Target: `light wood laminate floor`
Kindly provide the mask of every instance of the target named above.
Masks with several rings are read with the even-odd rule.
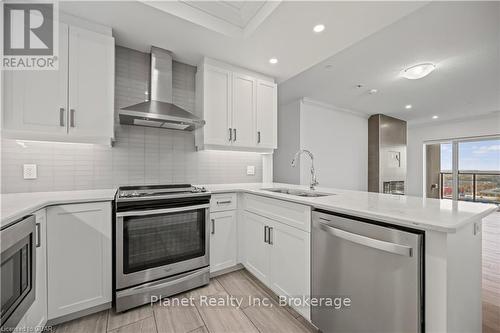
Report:
[[[280,307],[275,301],[276,296],[269,290],[244,270],[240,270],[211,279],[209,285],[169,298],[173,302],[168,305],[157,302],[152,306],[148,304],[117,315],[113,310],[104,311],[65,323],[55,327],[55,333],[103,333],[107,332],[120,333],[216,333],[224,332],[231,333],[241,332],[258,333],[310,333],[316,331],[299,314],[289,307]],[[241,306],[209,306],[200,304],[200,296],[208,296],[215,300],[226,300],[232,295],[243,300]],[[273,307],[257,306],[248,303],[249,296],[253,299],[265,299],[272,303]],[[183,298],[195,300],[192,305],[184,306],[173,303]]]
[[[500,333],[500,211],[490,215],[483,220],[483,277],[482,281],[483,285],[483,333]]]

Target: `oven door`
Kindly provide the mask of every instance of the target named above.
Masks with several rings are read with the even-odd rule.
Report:
[[[116,289],[122,289],[206,266],[209,264],[209,204],[200,204],[169,208],[119,212],[116,215]]]
[[[36,265],[35,246],[35,234],[36,228],[34,215],[26,218],[0,231],[1,249],[1,266],[0,270],[1,288],[1,330],[6,331],[13,330],[34,301],[35,299],[35,269]]]

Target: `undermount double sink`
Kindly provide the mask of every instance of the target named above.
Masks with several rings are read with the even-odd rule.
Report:
[[[288,188],[265,188],[261,190],[277,193],[279,193],[293,195],[303,197],[321,197],[334,195],[336,195],[332,193],[318,192],[311,190],[290,189]]]

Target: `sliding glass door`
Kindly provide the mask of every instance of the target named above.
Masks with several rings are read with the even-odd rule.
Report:
[[[500,204],[500,138],[485,138],[481,139],[455,140],[437,143],[430,143],[426,145],[426,171],[425,188],[426,196],[432,198],[451,199],[476,202],[483,202]],[[438,169],[439,176],[437,181],[436,175]]]

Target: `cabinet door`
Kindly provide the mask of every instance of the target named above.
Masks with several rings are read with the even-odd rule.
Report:
[[[256,123],[256,141],[258,147],[267,148],[277,148],[277,87],[275,83],[258,80],[257,83],[257,100]]]
[[[210,256],[210,271],[213,272],[236,265],[236,211],[229,211],[212,213],[210,217],[211,221]]]
[[[75,27],[70,27],[69,33],[69,135],[92,138],[97,137],[113,137],[114,115],[114,39],[110,36],[104,35]]]
[[[43,209],[35,213],[36,221],[36,271],[35,294],[35,300],[27,313],[26,319],[28,327],[36,331],[41,332],[47,321],[47,267],[46,252],[47,248],[46,235],[46,210]]]
[[[245,211],[243,215],[244,221],[244,238],[245,254],[244,265],[250,272],[265,284],[269,284],[269,252],[270,246],[264,241],[265,233],[265,227],[269,225],[269,220],[258,215]]]
[[[96,306],[111,302],[112,293],[111,284],[112,280],[111,239],[111,229],[112,219],[110,202],[76,204],[47,207],[48,288],[48,318],[52,319]]]
[[[203,101],[204,119],[206,123],[204,127],[204,143],[218,145],[231,145],[229,130],[231,126],[231,99],[232,79],[231,72],[223,69],[206,66],[204,70],[203,89]]]
[[[310,233],[289,226],[276,221],[272,226],[270,238],[272,244],[272,248],[270,252],[270,282],[269,286],[277,295],[298,297],[299,296],[310,296]],[[308,307],[298,307],[295,309],[306,318],[310,318],[310,311]]]
[[[256,79],[252,77],[236,73],[233,73],[233,103],[232,116],[233,138],[233,146],[250,147],[256,147],[255,122],[256,98]]]
[[[59,22],[59,43],[58,70],[45,70],[33,71],[29,70],[9,71],[4,71],[4,101],[3,110],[4,129],[12,132],[39,135],[40,133],[63,136],[67,136],[67,89],[68,67],[68,26]],[[31,139],[41,139],[38,135]]]

